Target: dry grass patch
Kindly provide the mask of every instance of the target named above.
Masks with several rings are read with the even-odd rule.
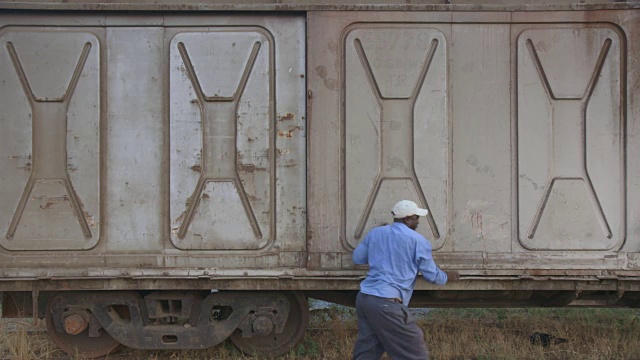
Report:
[[[0,320],[0,358],[17,359],[47,359],[53,357],[55,353],[61,353],[52,342],[47,339],[42,325],[33,325],[30,320],[26,321],[5,320]]]
[[[640,338],[639,311],[630,309],[478,309],[474,310],[456,309],[439,309],[433,311],[428,318],[421,321],[430,350],[435,359],[606,359],[640,359]],[[536,332],[550,334],[567,340],[568,342],[546,347],[531,344],[529,336]]]
[[[609,359],[640,359],[640,310],[630,309],[435,309],[424,316],[420,316],[418,322],[425,332],[425,337],[433,359],[459,360],[520,359],[578,359],[582,360]],[[312,312],[309,328],[303,341],[288,354],[280,358],[287,360],[306,360],[317,359],[338,360],[349,359],[357,334],[354,311],[342,308],[332,308]],[[33,331],[28,323],[18,324],[4,320],[0,340],[0,359],[59,359],[66,356],[49,340],[44,332]],[[195,351],[144,351],[125,349],[110,359],[195,360],[263,359],[243,355],[229,341],[210,349]],[[529,335],[535,332],[547,333],[569,340],[565,343],[546,347],[530,344]],[[13,330],[5,331],[10,324]]]

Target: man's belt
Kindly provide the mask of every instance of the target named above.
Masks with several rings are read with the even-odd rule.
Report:
[[[363,295],[370,296],[387,301],[390,301],[402,304],[402,299],[400,298],[389,298],[381,297],[373,295],[366,294],[362,293]]]

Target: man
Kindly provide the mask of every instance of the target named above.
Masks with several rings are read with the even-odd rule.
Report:
[[[459,274],[455,272],[444,273],[435,263],[432,257],[432,248],[430,242],[416,231],[420,216],[428,215],[428,210],[419,208],[413,201],[402,200],[393,207],[394,224],[373,228],[354,251],[352,260],[357,264],[368,264],[370,268],[366,278],[362,281],[356,301],[356,309],[358,320],[358,336],[353,354],[353,360],[378,360],[385,351],[393,360],[412,359],[428,360],[428,352],[424,339],[424,335],[407,309],[416,281],[419,270],[427,281],[440,285],[459,279]]]

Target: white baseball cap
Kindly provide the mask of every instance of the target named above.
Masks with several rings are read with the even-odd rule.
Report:
[[[428,210],[426,209],[419,208],[415,202],[408,200],[402,200],[394,205],[392,212],[394,218],[399,219],[414,215],[422,216],[426,216],[428,214]]]

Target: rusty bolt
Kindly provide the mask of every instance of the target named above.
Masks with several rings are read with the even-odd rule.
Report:
[[[271,319],[265,316],[258,316],[254,321],[252,325],[254,333],[257,335],[261,336],[265,336],[269,334],[273,331],[274,325]]]
[[[77,335],[84,331],[88,326],[88,322],[79,314],[75,313],[69,315],[64,318],[64,328],[67,334],[73,335]]]

